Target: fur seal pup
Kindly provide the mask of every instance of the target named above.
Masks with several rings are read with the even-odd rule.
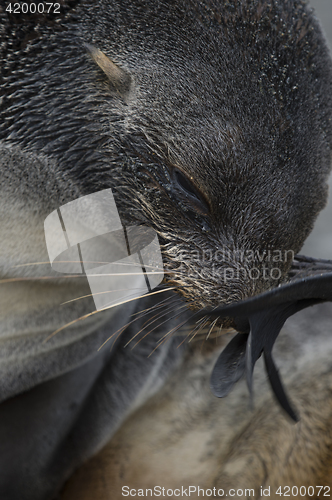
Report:
[[[2,345],[0,427],[2,446],[0,496],[9,500],[50,499],[76,467],[104,445],[129,414],[155,392],[182,356],[174,339],[162,345],[151,358],[146,357],[165,334],[180,325],[176,317],[162,324],[131,351],[122,349],[144,326],[146,316],[129,326],[112,350],[95,351],[106,339],[131,321],[129,315],[158,303],[152,297],[117,311],[107,311],[78,322],[74,321],[91,310],[91,300],[71,301],[88,293],[86,282],[77,278],[63,279],[49,269],[45,243],[42,225],[47,215],[69,201],[106,188],[113,189],[124,225],[145,224],[156,230],[160,238],[166,275],[165,284],[175,289],[189,303],[181,321],[194,311],[238,301],[275,287],[286,280],[293,255],[299,251],[327,197],[326,181],[331,165],[332,62],[319,25],[308,5],[299,0],[179,1],[61,1],[61,13],[18,15],[1,6],[1,218],[1,339]],[[219,327],[232,327],[230,318],[216,323]],[[70,322],[70,326],[44,342],[49,335]],[[253,269],[262,270],[264,264],[267,274],[254,277]],[[226,259],[214,255],[225,248]],[[279,253],[284,257],[276,261],[268,257]]]

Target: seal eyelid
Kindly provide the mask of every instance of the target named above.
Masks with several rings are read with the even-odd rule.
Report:
[[[198,208],[205,213],[209,211],[207,202],[206,201],[201,193],[191,181],[188,177],[179,170],[174,168],[173,173],[173,180],[176,186],[181,192],[185,194],[187,198],[188,198],[196,204]]]

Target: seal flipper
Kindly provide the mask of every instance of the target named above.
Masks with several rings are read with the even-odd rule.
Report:
[[[251,394],[252,392],[252,380],[254,367],[256,362],[263,352],[264,355],[265,365],[271,387],[278,401],[281,406],[296,423],[298,418],[289,401],[284,389],[272,357],[272,349],[281,329],[288,317],[295,313],[298,306],[297,304],[290,304],[286,303],[274,308],[252,314],[249,318],[251,328],[250,337],[251,342],[247,345],[246,368],[247,383]]]
[[[221,398],[227,396],[235,384],[243,375],[245,371],[245,357],[248,334],[238,333],[227,345],[220,355],[213,369],[210,380],[210,386],[214,395]]]
[[[278,371],[274,363],[271,352],[264,350],[264,357],[265,365],[269,380],[273,391],[278,401],[281,406],[286,412],[294,422],[298,422],[299,418],[296,411],[292,407],[286,394],[282,383],[280,379]]]
[[[332,301],[332,261],[322,261],[299,256],[300,265],[296,264],[292,270],[293,274],[289,283],[272,290],[240,302],[216,309],[208,314],[215,316],[233,318],[235,325],[246,322],[250,323],[250,335],[245,338],[244,334],[238,334],[223,351],[217,361],[211,377],[211,387],[214,393],[220,397],[226,396],[245,371],[249,390],[252,396],[252,378],[255,363],[262,353],[264,353],[265,364],[271,387],[280,405],[294,421],[298,421],[298,417],[288,400],[272,357],[272,348],[287,318],[305,308],[326,301]],[[244,356],[243,352],[245,343],[247,344],[245,354],[245,368],[243,366]]]

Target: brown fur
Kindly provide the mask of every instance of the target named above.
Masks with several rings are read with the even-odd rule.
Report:
[[[245,383],[241,383],[225,400],[218,400],[209,392],[208,381],[213,363],[220,346],[215,347],[215,339],[202,350],[199,342],[160,392],[128,419],[105,448],[74,474],[64,490],[60,500],[120,500],[122,486],[138,489],[152,488],[157,485],[173,489],[195,485],[201,488],[246,489],[254,488],[256,499],[260,498],[260,487],[271,488],[271,498],[280,498],[275,493],[278,487],[295,486],[317,486],[332,487],[332,433],[331,429],[332,407],[332,374],[327,364],[323,362],[318,367],[314,354],[300,367],[289,355],[288,378],[288,389],[300,413],[300,422],[294,425],[285,415],[273,399],[265,381],[262,366],[259,367],[256,383],[259,389],[256,395],[254,411],[250,411]],[[282,333],[276,350],[279,357],[292,350],[297,331],[310,319],[311,323],[323,313],[331,319],[332,311],[331,306],[322,306],[291,319]],[[313,498],[299,495],[291,498]],[[288,372],[285,364],[283,371]]]

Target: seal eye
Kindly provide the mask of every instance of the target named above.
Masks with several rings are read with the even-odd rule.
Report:
[[[194,207],[198,211],[204,214],[208,214],[208,205],[205,200],[203,196],[200,192],[192,183],[180,170],[174,169],[173,173],[173,177],[174,183],[176,187],[180,192],[186,196],[186,200],[190,202]]]

